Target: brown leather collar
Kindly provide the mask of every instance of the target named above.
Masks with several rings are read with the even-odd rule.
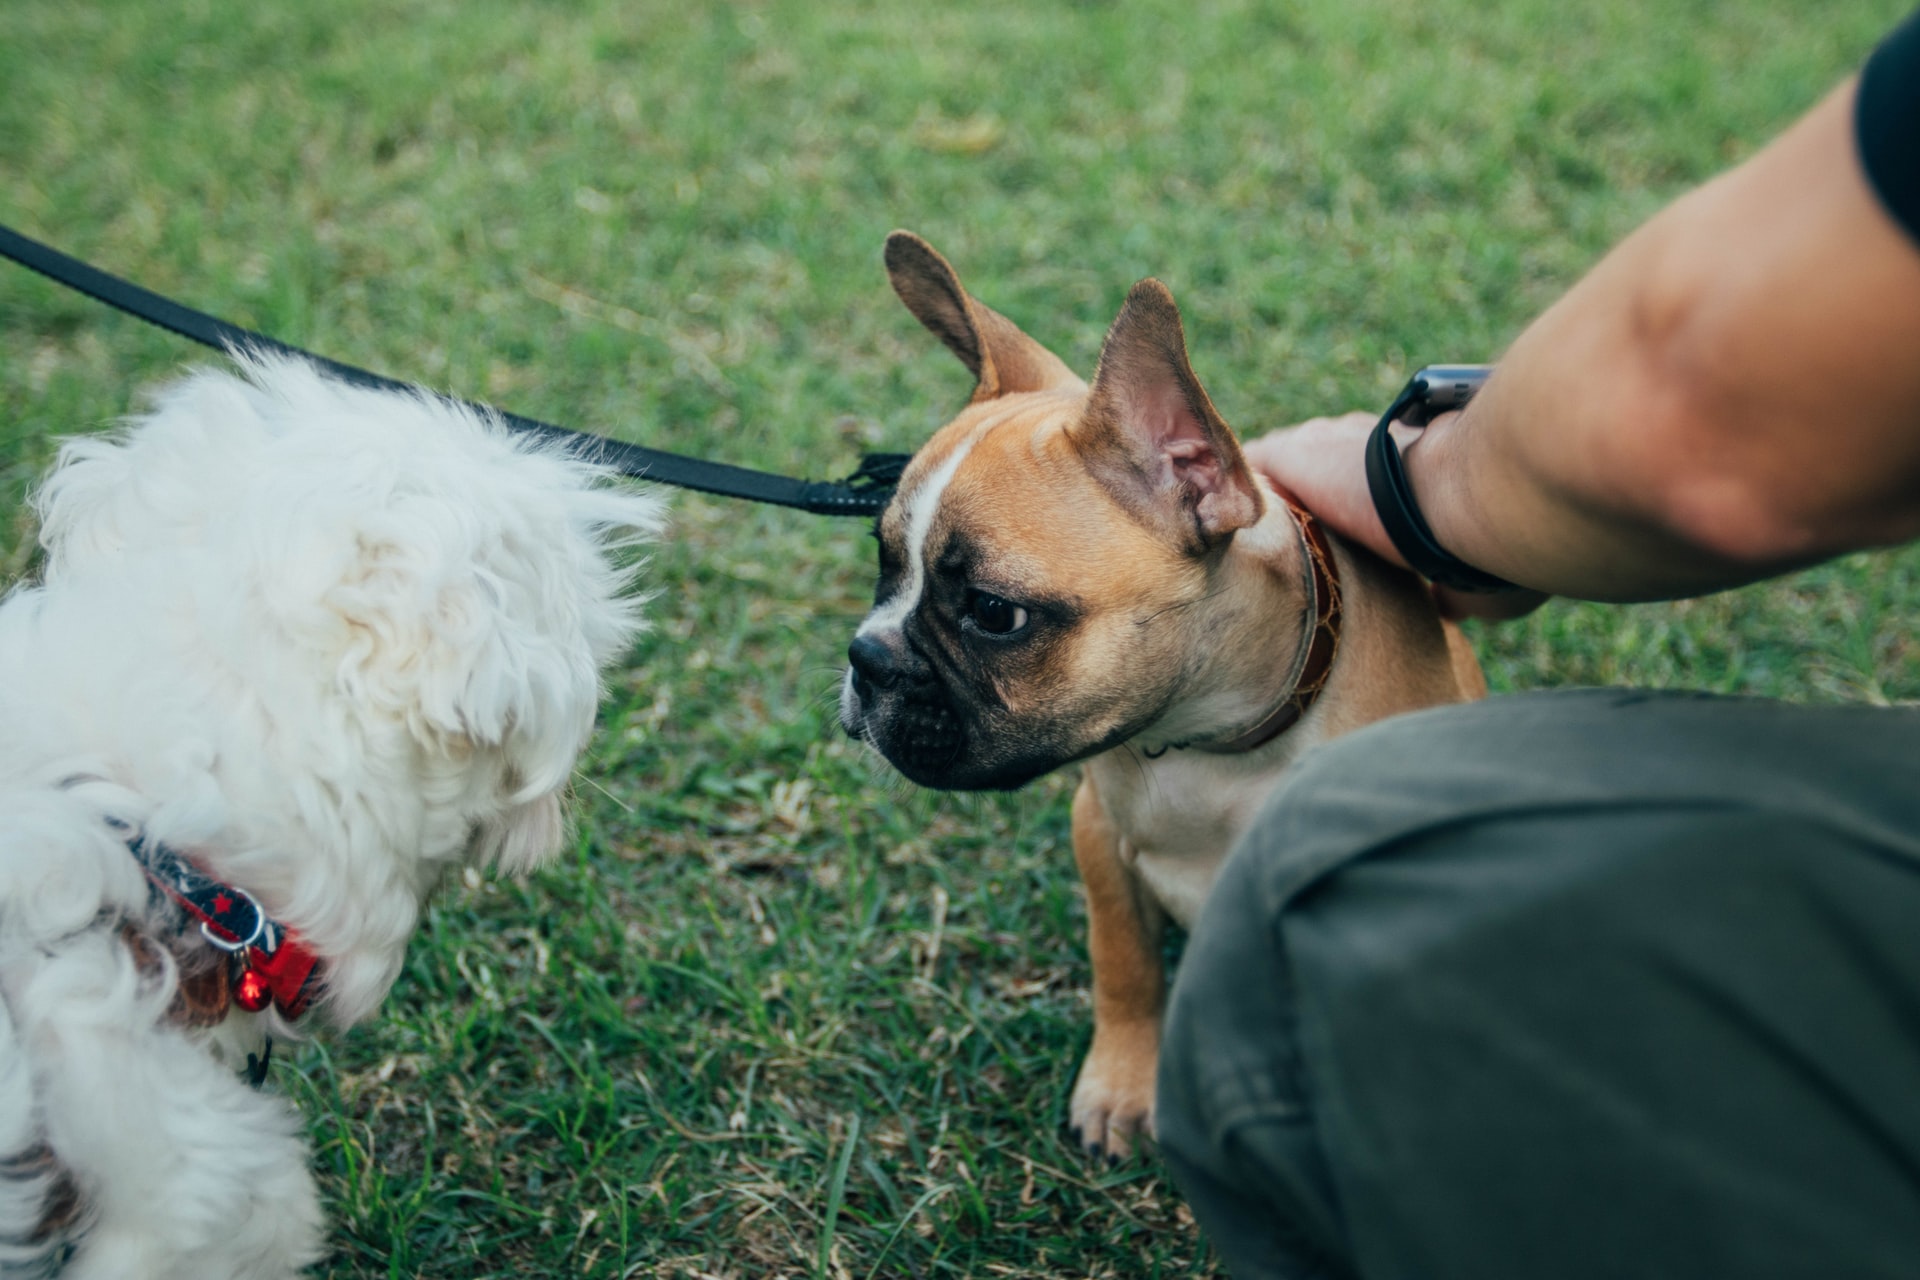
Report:
[[[1303,718],[1326,686],[1338,651],[1343,608],[1337,564],[1323,524],[1291,498],[1281,495],[1298,527],[1307,563],[1313,599],[1314,618],[1290,693],[1266,718],[1245,733],[1222,743],[1194,744],[1194,749],[1221,754],[1235,754],[1256,750],[1288,730]]]

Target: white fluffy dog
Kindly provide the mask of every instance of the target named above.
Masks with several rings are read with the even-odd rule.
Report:
[[[657,500],[612,486],[601,470],[447,401],[348,387],[296,361],[252,358],[240,372],[201,371],[172,386],[124,434],[72,441],[39,496],[45,579],[0,602],[0,1274],[114,1280],[289,1276],[319,1255],[321,1219],[297,1114],[242,1078],[304,1014],[344,1027],[374,1011],[395,978],[424,900],[450,869],[480,862],[525,869],[563,840],[561,797],[594,718],[603,667],[629,647],[640,622],[617,547],[659,528]]]

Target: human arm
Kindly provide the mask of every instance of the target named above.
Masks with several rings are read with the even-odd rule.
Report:
[[[1851,121],[1856,82],[1850,80],[1752,159],[1679,199],[1626,239],[1520,336],[1482,392],[1463,413],[1444,415],[1405,444],[1404,459],[1418,501],[1439,542],[1466,562],[1539,591],[1612,601],[1689,595],[1756,580],[1854,548],[1889,544],[1920,536],[1920,250],[1884,209],[1861,168]],[[1249,444],[1246,456],[1341,532],[1398,561],[1371,507],[1362,459],[1372,414],[1314,421]]]

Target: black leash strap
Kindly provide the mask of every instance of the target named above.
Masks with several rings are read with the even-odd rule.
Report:
[[[707,493],[835,516],[873,516],[884,507],[910,454],[867,454],[854,474],[839,482],[808,481],[687,456],[577,431],[462,400],[465,405],[497,414],[510,428],[565,442],[586,458],[631,477]],[[220,351],[258,350],[297,357],[312,362],[341,380],[370,389],[417,392],[420,388],[308,352],[181,305],[0,225],[0,254],[60,284],[173,333]]]

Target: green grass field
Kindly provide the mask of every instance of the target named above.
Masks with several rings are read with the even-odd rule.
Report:
[[[967,376],[893,301],[878,260],[884,233],[906,225],[939,244],[978,294],[1085,370],[1129,283],[1157,274],[1183,303],[1196,367],[1228,420],[1249,435],[1321,412],[1381,404],[1419,362],[1491,356],[1617,237],[1685,187],[1748,153],[1848,71],[1909,5],[1641,0],[1390,3],[1386,0],[1015,3],[591,3],[8,0],[0,52],[0,220],[224,316],[344,360],[594,431],[820,478],[845,474],[865,448],[910,449],[966,395]],[[1083,918],[1066,838],[1066,777],[994,799],[919,794],[836,735],[831,706],[843,650],[872,587],[865,526],[682,496],[650,571],[655,627],[617,677],[576,788],[580,835],[570,857],[524,883],[470,879],[439,899],[381,1021],[302,1050],[275,1078],[306,1110],[334,1228],[324,1275],[343,1277],[1141,1277],[1208,1275],[1215,1264],[1155,1159],[1091,1168],[1061,1130],[1066,1096],[1089,1030]],[[1554,605],[1526,622],[1476,633],[1496,689],[1613,682],[1870,702],[1920,697],[1918,554],[1860,555],[1760,589],[1658,608]],[[0,268],[0,583],[31,571],[31,531],[18,501],[59,435],[104,427],[198,352],[12,268]]]

